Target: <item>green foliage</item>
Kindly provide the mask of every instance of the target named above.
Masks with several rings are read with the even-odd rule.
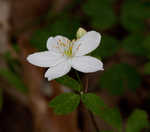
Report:
[[[112,132],[114,131],[106,130],[102,130],[102,131],[99,132]]]
[[[57,78],[56,81],[61,84],[68,87],[73,89],[74,90],[79,92],[81,90],[81,86],[77,81],[70,77],[66,75],[67,76],[60,77],[62,78]]]
[[[150,75],[150,62],[147,62],[144,66],[144,73],[148,75]]]
[[[19,68],[20,70],[20,65],[19,61],[15,58],[13,58],[10,52],[5,52],[5,54],[3,54],[3,58],[4,58],[10,70],[17,73],[18,71]]]
[[[3,91],[1,87],[0,89],[0,111],[1,111],[3,103]]]
[[[50,30],[51,34],[49,34],[53,36],[58,35],[63,35],[71,39],[74,39],[76,34],[77,29],[80,27],[80,23],[79,19],[74,17],[70,18],[70,16],[63,16],[65,17],[61,17],[55,22],[51,25],[50,26]]]
[[[125,88],[129,88],[128,89],[133,91],[140,86],[141,82],[141,80],[140,76],[134,68],[127,64],[116,64],[114,65],[110,68],[104,72],[100,79],[100,86],[103,88],[107,89],[110,93],[114,95],[118,95],[123,94],[123,93],[125,89]]]
[[[150,48],[149,46],[149,50],[148,52],[147,45],[148,47],[148,42],[150,42],[150,41],[147,40],[149,39],[145,39],[145,37],[141,34],[139,34],[135,33],[130,35],[125,39],[124,38],[123,44],[123,48],[129,53],[136,55],[141,55],[145,56],[149,54]]]
[[[103,101],[100,97],[95,95],[96,94],[88,93],[86,94],[82,94],[81,97],[82,102],[84,103],[89,110],[96,114],[99,114],[100,113],[100,109],[104,109],[104,107],[106,107]]]
[[[91,23],[94,28],[103,29],[101,30],[107,29],[111,27],[115,24],[116,20],[116,17],[113,11],[112,6],[112,2],[108,0],[107,1],[101,0],[89,0],[84,4],[83,9],[83,11],[89,16],[91,17]]]
[[[46,43],[48,39],[50,36],[50,30],[49,32],[48,28],[41,28],[43,29],[39,29],[34,32],[30,40],[31,45],[36,48],[40,51],[47,49],[46,48]]]
[[[69,16],[64,16],[62,17],[58,16],[58,17],[55,21],[50,24],[52,25],[47,25],[47,27],[42,28],[35,31],[32,36],[30,41],[33,47],[34,47],[41,51],[44,50],[46,50],[46,45],[47,39],[51,36],[59,35],[63,35],[70,38],[70,40],[71,38],[72,40],[75,35],[77,30],[80,25],[80,23],[78,19],[73,17],[74,18],[69,18]]]
[[[128,30],[134,32],[138,32],[143,31],[146,29],[145,18],[146,20],[149,16],[150,18],[150,12],[149,8],[150,9],[146,4],[146,3],[143,2],[145,1],[130,0],[126,0],[123,4],[121,15],[121,21],[123,26]]]
[[[23,82],[18,75],[17,75],[11,71],[7,69],[0,69],[0,76],[5,77],[3,78],[7,79],[8,82],[12,85],[18,90],[21,92],[26,93],[27,91],[27,89]]]
[[[76,94],[72,93],[64,93],[54,98],[49,104],[50,107],[54,108],[54,112],[59,115],[66,114],[67,114],[75,110],[79,104],[80,100],[80,96]]]
[[[148,34],[144,39],[142,45],[143,43],[143,47],[146,49],[147,55],[146,53],[147,57],[149,57],[150,59],[150,34]]]
[[[103,57],[103,58],[112,56],[113,55],[117,52],[120,47],[119,42],[118,40],[110,36],[106,36],[108,35],[104,36],[103,35],[100,46],[95,50],[93,51],[91,55],[97,57]]]
[[[122,131],[122,120],[119,110],[115,108],[106,108],[102,110],[99,116],[108,123],[114,128],[115,128],[120,132]]]
[[[13,43],[15,44],[12,44],[12,47],[16,53],[19,53],[20,51],[19,45],[17,43]]]
[[[120,114],[118,110],[113,108],[108,108],[104,103],[102,99],[94,94],[90,93],[86,93],[88,94],[82,94],[81,97],[82,101],[85,105],[87,108],[88,109],[94,113],[95,114],[99,116],[104,120],[111,125],[112,125],[113,128],[117,128],[120,132],[122,128],[122,120]]]
[[[0,76],[1,76],[7,80],[7,81],[21,92],[25,93],[27,92],[27,88],[24,84],[24,83],[21,79],[19,74],[20,66],[21,66],[19,61],[15,58],[13,58],[10,52],[6,52],[3,56],[3,57],[5,60],[8,66],[8,68],[2,69],[0,69]],[[16,49],[16,52],[20,52],[18,50],[20,49]]]
[[[142,129],[148,126],[149,122],[148,121],[148,116],[146,112],[142,110],[138,110],[138,109],[134,111],[128,119],[126,128],[126,132],[141,132]]]

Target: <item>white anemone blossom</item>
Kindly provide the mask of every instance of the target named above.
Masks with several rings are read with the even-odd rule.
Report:
[[[93,57],[86,55],[96,49],[99,45],[101,40],[101,36],[98,32],[94,31],[91,31],[87,32],[83,35],[79,39],[70,41],[68,38],[59,35],[54,37],[50,37],[47,42],[47,47],[48,51],[39,52],[32,54],[27,57],[28,62],[34,65],[41,67],[47,67],[48,69],[45,74],[45,77],[48,78],[49,81],[55,79],[64,75],[68,73],[71,69],[71,67],[81,72],[86,73],[97,72],[95,71],[103,70],[103,63],[99,60]]]

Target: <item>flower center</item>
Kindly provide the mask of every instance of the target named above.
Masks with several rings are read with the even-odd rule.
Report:
[[[70,47],[64,51],[64,53],[65,55],[70,57],[71,55],[72,57],[72,47]]]
[[[69,41],[71,40],[67,40],[63,39],[65,40],[58,40],[58,48],[63,55],[63,56],[66,55],[68,57],[72,57],[73,55],[73,45],[75,41],[76,40]]]

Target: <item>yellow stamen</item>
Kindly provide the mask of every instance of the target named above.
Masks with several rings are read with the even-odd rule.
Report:
[[[69,41],[71,40],[67,40],[67,42],[64,38],[63,40],[65,40],[63,42],[59,39],[57,43],[57,47],[59,50],[59,52],[60,50],[63,55],[64,56],[65,55],[69,57],[73,56],[72,55],[73,43],[74,45],[75,40]],[[64,43],[65,42],[67,43]],[[62,53],[62,52],[63,52],[64,53]]]

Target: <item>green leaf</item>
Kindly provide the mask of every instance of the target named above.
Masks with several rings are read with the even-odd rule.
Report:
[[[119,110],[116,108],[106,108],[102,110],[99,116],[108,123],[114,128],[118,129],[119,132],[123,131],[122,130],[122,120]]]
[[[109,57],[113,55],[118,51],[120,47],[119,42],[118,40],[110,36],[104,36],[102,39],[100,46],[94,51],[93,51],[91,55],[97,57],[103,57],[101,58]]]
[[[107,89],[110,93],[114,95],[118,95],[123,94],[123,93],[127,87],[130,90],[135,91],[136,89],[136,88],[140,87],[141,81],[140,75],[139,75],[135,69],[136,68],[134,68],[127,64],[116,64],[114,65],[110,68],[104,72],[100,79],[100,86],[105,89]]]
[[[143,43],[144,43],[145,37],[141,34],[139,34],[135,33],[130,35],[125,39],[123,41],[123,47],[127,52],[135,55],[139,55],[146,56],[148,53],[149,55],[149,52],[147,48],[145,47]]]
[[[107,29],[113,26],[116,22],[116,17],[113,11],[112,6],[112,2],[108,1],[96,0],[92,1],[94,0],[88,0],[83,6],[83,10],[86,14],[92,18],[91,21],[92,26],[96,28],[103,29],[101,30]]]
[[[100,109],[104,109],[105,106],[106,108],[106,106],[103,101],[100,97],[92,93],[88,93],[86,94],[82,94],[81,97],[82,102],[86,105],[87,109],[88,109],[93,112],[93,113],[98,114],[100,113]]]
[[[148,116],[146,112],[142,110],[138,110],[138,109],[134,111],[128,119],[126,128],[126,132],[141,132],[141,130],[149,125],[148,118]]]
[[[64,93],[60,95],[55,97],[49,104],[49,106],[54,108],[54,112],[59,115],[67,114],[75,110],[79,104],[80,100],[80,96],[76,94],[72,93]]]
[[[70,88],[71,88],[76,91],[80,92],[81,88],[81,85],[78,83],[80,82],[78,82],[72,78],[67,75],[64,76],[60,78],[57,78],[56,81],[61,84]]]
[[[111,107],[111,109],[106,106],[103,101],[100,97],[95,95],[96,94],[88,93],[86,94],[82,94],[81,97],[82,102],[84,103],[87,108],[88,109],[94,113],[95,114],[99,116],[104,120],[111,125],[112,125],[113,128],[117,128],[120,132],[121,131],[122,125],[122,120],[120,114],[118,110],[113,108],[113,110]]]
[[[1,87],[0,89],[0,111],[1,111],[3,103],[3,91]]]
[[[150,11],[148,6],[143,2],[145,1],[127,0],[126,0],[124,4],[123,5],[121,13],[121,21],[123,26],[128,30],[134,32],[140,32],[145,30],[146,28],[145,20],[150,17]]]
[[[18,76],[14,73],[11,71],[7,69],[0,69],[0,76],[5,77],[3,78],[7,79],[8,82],[12,85],[18,90],[21,92],[26,93],[27,92],[27,88],[24,84],[22,80],[21,80],[19,76]]]

